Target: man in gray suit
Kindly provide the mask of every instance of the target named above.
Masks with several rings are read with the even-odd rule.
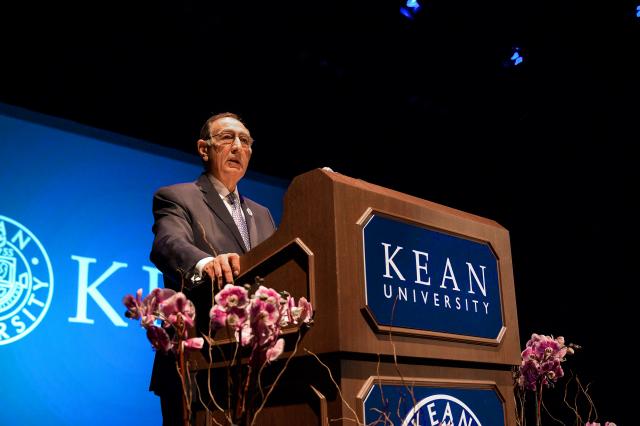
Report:
[[[199,292],[194,291],[210,284],[218,289],[231,282],[240,272],[239,255],[246,252],[270,236],[276,230],[273,218],[267,208],[239,194],[237,184],[245,174],[252,152],[253,141],[249,131],[239,117],[231,112],[211,116],[202,127],[197,145],[198,153],[204,163],[205,171],[195,182],[179,184],[161,188],[154,194],[153,205],[154,222],[153,229],[155,236],[150,258],[163,274],[165,287],[179,291],[184,290],[195,303],[199,328],[208,323],[208,310],[211,300],[211,291]],[[156,352],[150,390],[160,396],[164,425],[182,424],[181,386],[176,371],[174,356]],[[198,295],[207,300],[193,300]]]

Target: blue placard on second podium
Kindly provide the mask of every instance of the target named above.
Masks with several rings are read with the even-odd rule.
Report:
[[[388,379],[375,378],[366,385],[368,390],[361,402],[364,418],[364,424],[394,424],[403,426],[432,425],[496,426],[505,424],[505,418],[503,402],[495,387],[490,384],[477,385],[431,383],[425,382],[421,383],[405,382],[389,383]]]

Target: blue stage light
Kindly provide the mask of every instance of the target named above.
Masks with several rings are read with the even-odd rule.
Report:
[[[510,58],[510,59],[515,67],[516,66],[522,63],[524,59],[523,56],[520,55],[520,49],[521,48],[517,47],[515,49],[514,47],[514,52]]]
[[[407,0],[406,4],[407,5],[400,8],[400,13],[409,19],[413,19],[418,11],[421,7],[417,0]]]
[[[417,0],[407,0],[406,7],[412,9],[414,13],[418,11],[420,8],[420,6]]]
[[[639,4],[636,8],[636,15],[639,19],[640,17],[640,6]]]

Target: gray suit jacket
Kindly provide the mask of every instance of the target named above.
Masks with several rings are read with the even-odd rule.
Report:
[[[205,257],[232,252],[243,254],[245,250],[240,233],[224,203],[206,175],[202,174],[196,182],[180,184],[160,188],[154,196],[153,203],[154,224],[153,229],[155,236],[150,256],[151,260],[164,275],[165,287],[172,288],[178,291],[184,287],[188,288],[193,285],[194,267],[197,262]],[[272,216],[267,208],[245,197],[241,197],[241,204],[247,223],[251,246],[254,247],[270,236],[276,230]]]
[[[193,280],[196,262],[204,258],[220,254],[233,252],[241,255],[246,252],[240,233],[228,210],[207,176],[203,173],[196,182],[179,184],[160,188],[155,194],[153,200],[153,208],[154,220],[153,231],[155,235],[151,252],[150,259],[163,274],[165,288],[171,288],[177,291],[183,290],[189,299],[193,301],[196,307],[196,321],[198,329],[204,331],[208,321],[208,315],[211,304],[211,287],[205,280]],[[255,247],[275,232],[275,226],[272,216],[267,208],[241,195],[241,204],[247,223],[251,246]],[[157,353],[155,358],[150,389],[159,394],[170,394],[181,388],[176,372],[174,356]]]

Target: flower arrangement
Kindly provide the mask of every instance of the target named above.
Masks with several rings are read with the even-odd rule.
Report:
[[[189,332],[193,329],[196,312],[193,303],[182,293],[167,289],[155,289],[142,300],[142,289],[137,290],[136,295],[125,295],[123,302],[127,309],[125,316],[131,319],[139,319],[153,348],[165,352],[172,351],[175,355],[183,390],[184,425],[189,423],[191,400],[191,394],[188,390],[190,377],[185,359],[185,351],[203,349],[205,340],[209,343],[209,359],[212,360],[212,348],[220,344],[214,337],[218,331],[224,330],[234,347],[232,360],[227,361],[228,393],[227,407],[223,408],[216,401],[210,387],[209,396],[214,405],[229,423],[235,425],[252,425],[259,414],[291,358],[297,352],[297,345],[305,332],[313,323],[313,307],[303,296],[296,302],[290,294],[262,286],[262,279],[257,279],[257,288],[253,293],[249,285],[241,286],[228,284],[214,296],[215,302],[210,311],[210,336],[198,337],[189,337]],[[265,395],[261,380],[263,370],[282,355],[285,348],[284,331],[287,327],[297,329],[298,339],[294,349],[280,373]],[[209,375],[214,364],[211,360]],[[210,374],[207,383],[212,383]]]
[[[573,354],[575,345],[565,346],[564,338],[561,336],[555,339],[550,336],[532,334],[531,339],[527,343],[525,348],[521,355],[522,361],[519,370],[518,383],[521,388],[534,391],[538,390],[542,393],[543,387],[551,387],[560,378],[564,376],[564,372],[561,365],[565,360],[566,354]]]
[[[313,323],[313,308],[306,298],[301,297],[296,305],[294,298],[286,292],[278,292],[261,284],[253,294],[249,294],[249,286],[239,286],[228,283],[215,297],[215,303],[210,311],[211,331],[225,329],[228,336],[232,336],[237,349],[229,365],[234,371],[230,378],[235,381],[235,404],[230,404],[225,416],[231,424],[253,424],[275,386],[280,374],[267,393],[264,397],[261,388],[261,376],[265,367],[277,359],[283,353],[285,342],[281,336],[283,328],[293,325],[298,327],[298,343],[304,331]],[[248,362],[244,365],[238,362],[238,349],[242,352],[248,352]],[[256,388],[260,388],[260,393],[249,391]],[[293,355],[297,349],[297,343]]]
[[[193,303],[181,292],[176,292],[171,289],[164,289],[156,288],[142,300],[142,289],[138,289],[135,296],[127,295],[123,298],[123,303],[127,309],[125,313],[126,318],[140,320],[141,326],[147,330],[146,335],[155,350],[159,350],[166,353],[172,351],[176,356],[177,367],[183,390],[182,396],[184,419],[186,425],[188,421],[190,401],[186,389],[185,380],[188,375],[185,360],[185,350],[197,350],[203,347],[204,339],[200,337],[188,337],[189,331],[193,328],[196,313]],[[155,324],[160,322],[160,326]]]
[[[565,344],[565,339],[561,336],[556,338],[552,336],[542,335],[533,333],[521,354],[521,364],[514,371],[514,390],[516,397],[517,426],[526,426],[526,399],[527,393],[533,393],[535,397],[535,406],[534,417],[536,426],[542,426],[543,408],[551,419],[561,424],[564,424],[550,414],[543,401],[543,389],[553,387],[565,374],[561,364],[566,361],[566,355],[573,355],[580,346],[575,344]],[[568,406],[576,418],[575,424],[580,426],[583,421],[576,404],[572,405],[567,402],[565,389],[564,404]],[[579,391],[585,396],[591,406],[587,417],[591,417],[594,407],[586,389],[578,381]],[[600,426],[600,423],[587,421],[584,426]],[[604,426],[617,426],[613,423],[606,422]]]
[[[312,324],[313,308],[306,298],[300,297],[297,307],[294,298],[285,292],[279,293],[273,289],[261,285],[250,297],[247,288],[236,285],[228,284],[215,296],[215,303],[210,312],[211,326],[214,331],[223,328],[231,329],[235,339],[243,347],[251,347],[250,365],[258,367],[275,360],[282,354],[284,347],[284,339],[279,338],[283,328],[291,324]]]
[[[156,288],[142,300],[142,289],[138,289],[135,296],[127,295],[123,298],[123,303],[127,309],[125,316],[131,319],[140,319],[142,327],[147,330],[147,336],[154,349],[166,352],[172,351],[176,353],[183,349],[202,349],[204,338],[188,338],[188,329],[194,325],[195,311],[193,303],[187,299],[183,293],[168,289]],[[167,329],[172,329],[172,339],[169,335]],[[161,326],[155,325],[159,321]]]

